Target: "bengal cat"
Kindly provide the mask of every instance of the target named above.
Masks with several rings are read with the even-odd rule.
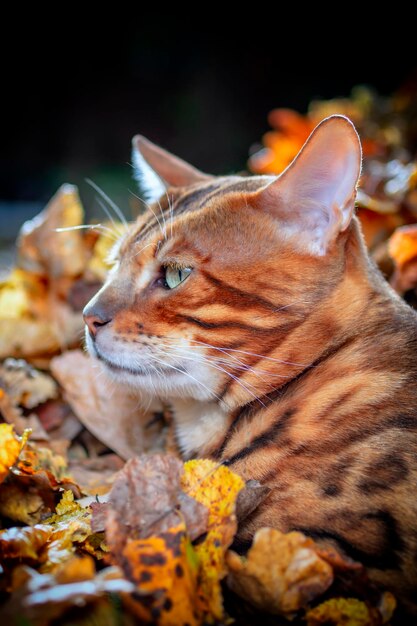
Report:
[[[270,495],[248,520],[239,537],[247,541],[260,526],[300,530],[322,542],[333,545],[366,565],[373,580],[391,589],[407,603],[417,596],[417,314],[393,292],[368,256],[354,208],[356,190],[361,168],[361,147],[357,133],[348,119],[333,115],[317,127],[293,163],[278,177],[209,176],[139,136],[134,139],[134,154],[139,175],[149,188],[149,207],[115,249],[115,264],[105,285],[84,310],[88,350],[121,382],[171,403],[178,442],[185,457],[210,457],[223,462],[247,479],[253,478],[272,487]]]

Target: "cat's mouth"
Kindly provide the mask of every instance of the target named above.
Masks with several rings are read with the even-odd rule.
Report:
[[[95,357],[103,363],[104,363],[107,368],[115,372],[126,373],[137,376],[144,376],[154,374],[172,375],[179,372],[182,373],[186,372],[185,368],[177,364],[174,369],[168,366],[166,367],[159,365],[151,367],[153,368],[137,366],[134,368],[116,364],[100,353],[95,345],[93,347],[95,353]]]

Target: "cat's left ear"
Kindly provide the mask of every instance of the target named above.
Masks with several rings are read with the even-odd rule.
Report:
[[[132,141],[133,154],[132,155],[135,172],[135,177],[141,186],[141,190],[148,202],[152,202],[156,201],[164,194],[167,187],[182,187],[191,185],[200,182],[209,181],[212,177],[200,171],[180,158],[172,154],[140,135],[136,135]]]
[[[357,186],[361,171],[362,150],[358,134],[350,120],[344,116],[334,115],[322,121],[315,129],[295,159],[277,179],[255,194],[255,203],[278,218],[283,234],[287,233],[301,247],[316,255],[324,255],[332,242],[336,239],[337,235],[349,226],[354,210]]]

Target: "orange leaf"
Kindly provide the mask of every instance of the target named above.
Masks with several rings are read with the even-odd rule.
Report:
[[[17,437],[14,433],[13,425],[1,423],[0,426],[0,483],[3,482],[9,473],[9,470],[17,461],[21,451],[26,442],[29,432],[26,432],[22,438]],[[4,391],[0,388],[0,394],[3,395]]]
[[[252,546],[244,559],[232,551],[227,553],[227,564],[229,568],[228,584],[233,591],[259,609],[269,613],[290,615],[296,612],[322,593],[327,590],[333,581],[332,567],[316,554],[313,540],[298,532],[283,533],[273,528],[261,528],[255,535]]]

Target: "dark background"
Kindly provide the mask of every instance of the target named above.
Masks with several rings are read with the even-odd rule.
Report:
[[[304,113],[312,98],[347,96],[356,84],[370,85],[382,94],[389,94],[416,73],[417,59],[414,42],[386,17],[387,32],[377,31],[373,40],[359,22],[347,36],[335,30],[332,38],[311,32],[309,37],[297,35],[295,22],[284,20],[268,25],[268,15],[257,16],[250,28],[212,26],[203,32],[195,30],[187,18],[175,21],[133,17],[127,14],[120,22],[109,14],[107,26],[66,18],[49,27],[32,26],[27,19],[25,28],[19,27],[19,43],[24,51],[17,56],[10,48],[4,65],[3,128],[0,148],[2,165],[0,173],[0,236],[6,237],[24,218],[36,212],[64,181],[78,184],[85,204],[91,206],[95,196],[83,180],[90,177],[128,212],[130,189],[134,189],[129,162],[131,136],[140,132],[203,169],[215,173],[236,171],[244,167],[249,152],[268,128],[266,114],[276,106],[292,107]]]

